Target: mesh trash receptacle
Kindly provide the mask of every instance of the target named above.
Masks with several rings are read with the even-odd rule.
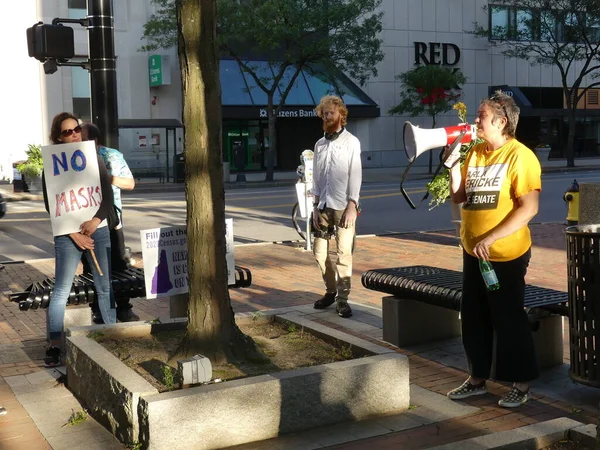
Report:
[[[583,384],[595,387],[600,387],[600,323],[596,323],[600,316],[600,225],[581,225],[568,227],[566,231],[569,319],[570,363],[569,374],[573,380]]]

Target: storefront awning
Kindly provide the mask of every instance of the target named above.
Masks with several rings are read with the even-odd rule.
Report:
[[[280,112],[280,117],[287,118],[293,118],[314,117],[314,108],[323,96],[328,94],[341,95],[350,113],[351,118],[380,117],[379,107],[371,98],[346,76],[341,71],[337,70],[330,75],[323,66],[313,65],[302,69],[295,81]],[[254,119],[266,118],[267,94],[258,87],[253,77],[241,69],[237,61],[223,58],[220,62],[220,72],[223,112],[223,118]],[[271,64],[267,61],[245,61],[260,78],[273,78],[274,74]],[[295,67],[288,67],[280,87],[275,94],[274,101],[275,105],[280,102],[282,94],[281,90],[285,88],[295,71]]]
[[[521,108],[530,108],[533,106],[529,100],[522,92],[518,87],[514,86],[502,85],[497,86],[490,86],[488,89],[489,95],[493,94],[497,91],[501,91],[507,95],[513,98],[516,104]]]
[[[123,129],[128,128],[128,129],[143,128],[167,128],[171,129],[176,128],[182,128],[183,126],[181,122],[177,119],[118,119],[118,127]]]

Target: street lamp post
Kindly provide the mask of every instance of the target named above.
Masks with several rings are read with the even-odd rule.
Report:
[[[116,68],[116,60],[114,46],[114,31],[113,0],[88,0],[88,20],[90,77],[91,87],[91,102],[92,120],[100,129],[104,136],[104,145],[113,148],[118,148],[118,114]]]

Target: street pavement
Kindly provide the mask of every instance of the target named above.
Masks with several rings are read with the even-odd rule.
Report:
[[[533,400],[520,408],[509,410],[497,407],[497,400],[509,389],[505,384],[491,382],[489,394],[459,402],[450,402],[443,395],[466,379],[466,365],[460,341],[456,339],[406,348],[393,348],[409,357],[412,409],[401,415],[379,420],[337,425],[239,447],[248,450],[333,448],[337,449],[388,448],[427,448],[498,431],[509,430],[559,417],[568,417],[584,423],[597,423],[600,390],[577,384],[569,378],[569,345],[568,324],[565,320],[564,364],[545,371],[533,385]],[[0,449],[62,449],[77,450],[125,448],[91,418],[78,425],[66,425],[71,414],[83,408],[58,379],[64,367],[54,370],[44,369],[42,364],[46,332],[44,310],[20,312],[17,304],[9,302],[8,294],[23,290],[31,283],[54,275],[54,259],[45,259],[7,265],[0,272],[0,403],[10,411],[0,418]],[[381,329],[381,299],[383,294],[365,289],[360,283],[360,274],[370,269],[424,264],[460,271],[463,257],[449,220],[447,231],[406,233],[386,236],[367,236],[358,239],[354,258],[352,302],[357,314],[350,319],[340,319],[331,308],[311,318],[322,324],[383,345]],[[293,307],[311,311],[310,305],[323,294],[322,282],[312,255],[295,244],[243,244],[235,247],[235,263],[252,271],[252,287],[230,290],[232,305],[236,313]],[[531,226],[534,245],[527,280],[531,284],[566,291],[567,283],[564,225],[559,223],[535,223]],[[132,304],[142,320],[165,319],[169,317],[168,299],[135,299]],[[451,414],[439,412],[453,408]]]

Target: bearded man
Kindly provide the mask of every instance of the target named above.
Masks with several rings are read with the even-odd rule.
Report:
[[[323,297],[314,303],[314,309],[324,309],[336,302],[336,310],[339,316],[347,318],[353,315],[348,302],[351,286],[352,264],[359,200],[362,179],[361,150],[359,140],[346,129],[348,111],[341,98],[336,96],[324,96],[316,108],[317,115],[323,120],[324,136],[315,143],[314,151],[313,194],[314,198],[313,209],[313,226],[315,230],[313,252],[325,283],[326,291]],[[334,264],[329,254],[329,239],[335,235],[337,255],[337,262]]]

